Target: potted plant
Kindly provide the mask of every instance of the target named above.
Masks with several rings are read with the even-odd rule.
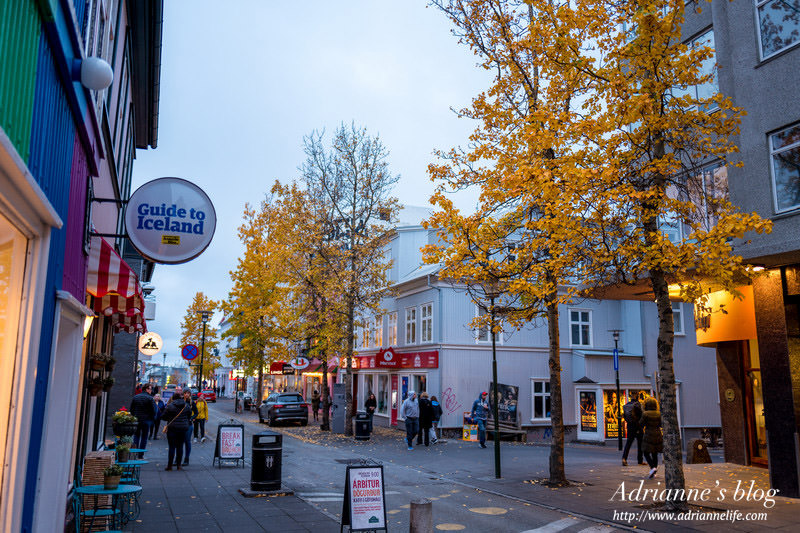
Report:
[[[106,354],[100,353],[96,353],[91,355],[90,360],[90,365],[92,370],[101,370],[105,369],[107,364],[111,358],[111,356]]]
[[[103,380],[96,377],[88,381],[87,386],[90,396],[97,396],[103,388]]]
[[[112,426],[115,436],[130,436],[136,433],[138,419],[133,415],[123,406],[117,411],[116,411],[112,417]]]
[[[119,442],[115,448],[117,456],[117,462],[122,463],[128,462],[130,455],[130,444]]]
[[[111,377],[107,377],[103,379],[103,388],[102,386],[103,391],[107,392],[111,389],[115,382],[115,378]]]
[[[105,369],[108,371],[112,371],[114,368],[116,361],[114,357],[109,355],[109,357],[107,361],[106,360]]]
[[[120,465],[115,464],[105,468],[103,472],[104,476],[104,487],[106,490],[110,490],[118,488],[120,480],[123,474],[124,470]]]

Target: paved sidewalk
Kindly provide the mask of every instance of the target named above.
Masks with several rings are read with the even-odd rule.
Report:
[[[138,519],[127,524],[125,531],[157,532],[162,533],[186,531],[197,532],[220,532],[243,533],[267,531],[272,532],[312,532],[319,533],[339,531],[338,522],[294,495],[270,497],[246,498],[238,492],[239,488],[249,488],[250,471],[249,451],[247,454],[246,468],[230,466],[212,467],[217,424],[213,418],[207,425],[207,442],[192,445],[190,464],[181,471],[165,471],[168,444],[162,434],[157,441],[149,441],[145,458],[151,462],[141,468],[141,480],[143,491],[140,497],[141,513]],[[245,447],[249,450],[252,432],[245,427]]]

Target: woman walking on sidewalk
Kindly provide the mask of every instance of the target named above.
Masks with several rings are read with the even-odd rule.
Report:
[[[441,417],[443,413],[441,406],[436,396],[435,395],[431,397],[431,402],[434,414],[432,422],[431,435],[433,444],[436,444],[439,438],[438,433],[438,427]]]
[[[661,426],[661,415],[659,410],[657,401],[653,398],[648,398],[645,403],[645,409],[641,419],[640,425],[644,430],[642,446],[644,456],[651,469],[647,478],[653,478],[657,472],[658,458],[658,454],[663,452],[663,436]]]
[[[180,470],[183,456],[183,447],[186,433],[191,426],[190,419],[190,407],[186,404],[181,396],[176,396],[166,407],[162,418],[168,422],[165,428],[167,434],[168,448],[168,462],[165,471],[171,471],[173,464]]]
[[[199,438],[202,443],[206,440],[205,433],[205,424],[208,418],[208,406],[203,394],[199,395],[196,403],[197,413],[194,423],[194,440],[196,443]]]

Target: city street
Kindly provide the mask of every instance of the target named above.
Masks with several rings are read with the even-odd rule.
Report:
[[[196,531],[336,531],[341,515],[346,464],[371,459],[384,464],[387,515],[390,531],[408,531],[410,501],[426,497],[433,502],[433,521],[436,531],[608,531],[630,529],[661,531],[690,530],[716,531],[723,527],[743,531],[764,529],[765,521],[739,521],[734,524],[713,520],[668,520],[641,514],[659,510],[657,506],[631,502],[609,501],[620,481],[637,484],[645,478],[646,466],[619,467],[619,452],[612,446],[567,445],[566,454],[567,474],[573,486],[551,490],[540,483],[547,473],[548,447],[502,442],[502,480],[495,479],[492,443],[483,451],[476,444],[453,440],[407,451],[400,430],[377,427],[371,439],[365,442],[320,431],[313,421],[306,427],[291,425],[274,428],[283,434],[283,485],[295,495],[265,498],[243,498],[237,490],[249,484],[251,434],[271,428],[258,422],[255,412],[234,415],[232,401],[222,400],[210,406],[209,436],[216,436],[216,425],[232,418],[245,422],[246,469],[229,466],[211,469],[214,441],[194,445],[191,464],[184,473],[163,473],[166,446],[163,440],[151,444],[143,475],[171,484],[159,500],[149,492],[149,481],[144,481],[143,510],[134,530],[151,529],[155,520],[160,531],[177,531],[190,528]],[[713,465],[686,465],[687,487],[721,480],[724,484],[735,478],[755,479],[758,486],[766,486],[766,471],[723,464],[718,454],[713,455]],[[797,505],[791,500],[778,497],[775,507],[768,509],[757,503],[737,502],[731,509],[766,512],[766,523],[772,529],[790,528]],[[702,506],[705,512],[723,511],[727,508],[717,503]],[[664,482],[661,470],[655,480],[643,480],[648,488]]]

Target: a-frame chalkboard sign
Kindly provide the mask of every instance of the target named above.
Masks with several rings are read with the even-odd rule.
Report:
[[[244,425],[232,418],[229,422],[220,424],[218,427],[214,458],[211,465],[216,464],[218,468],[222,466],[222,461],[232,461],[237,465],[241,460],[241,467],[245,467],[244,456]]]
[[[383,465],[366,461],[361,465],[347,465],[343,506],[340,533],[346,525],[351,532],[380,531],[388,531],[387,523],[383,471]]]

